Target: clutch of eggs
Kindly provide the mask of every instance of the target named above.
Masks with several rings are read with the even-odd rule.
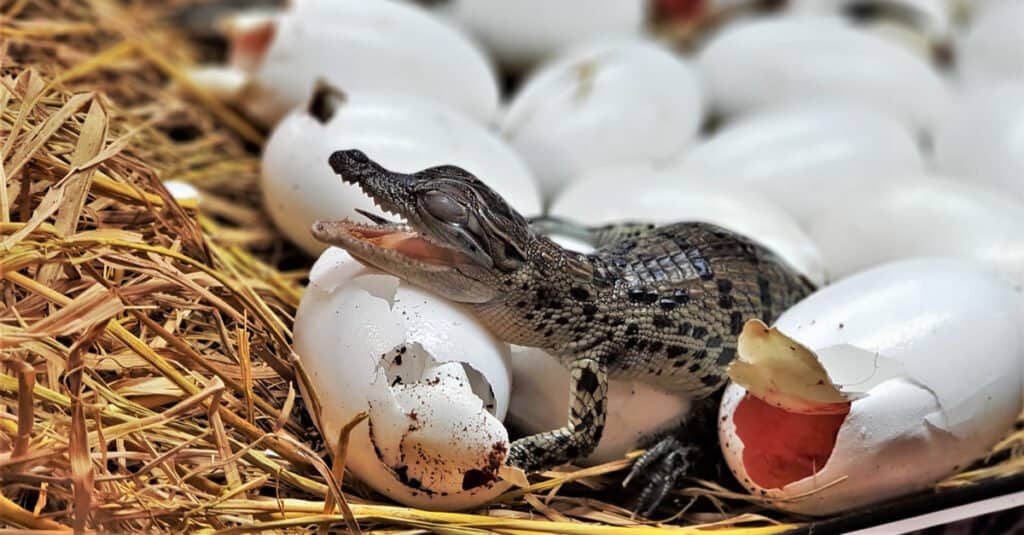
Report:
[[[980,264],[950,259],[920,259],[887,264],[853,276],[819,290],[781,315],[772,330],[743,332],[738,362],[761,370],[741,377],[729,369],[734,381],[727,386],[722,402],[719,433],[726,460],[739,481],[751,492],[767,498],[778,508],[810,515],[829,514],[923,489],[984,456],[1005,434],[1021,410],[1022,379],[1019,294]],[[787,357],[806,352],[815,355],[829,379],[813,374],[765,381]],[[828,399],[818,396],[830,381],[862,395]],[[796,367],[812,370],[817,364],[805,360]]]

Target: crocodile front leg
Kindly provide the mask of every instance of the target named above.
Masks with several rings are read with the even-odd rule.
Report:
[[[571,376],[571,387],[568,425],[554,430],[525,437],[515,441],[511,446],[508,463],[529,472],[550,468],[590,454],[595,448],[603,432],[606,416],[608,379],[604,356],[592,351],[574,360],[570,368]]]

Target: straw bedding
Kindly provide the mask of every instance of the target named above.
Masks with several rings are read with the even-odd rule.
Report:
[[[19,0],[0,4],[0,276],[0,526],[52,530],[236,532],[309,528],[402,530],[471,533],[689,531],[703,521],[739,534],[784,531],[794,519],[766,512],[752,500],[706,482],[679,494],[683,503],[698,505],[657,526],[635,520],[614,499],[627,459],[588,469],[547,474],[529,489],[512,492],[493,505],[470,514],[433,513],[395,506],[343,475],[344,452],[326,452],[313,424],[318,408],[299,394],[304,379],[290,352],[290,327],[310,261],[289,248],[270,226],[258,200],[258,147],[264,135],[229,107],[190,85],[180,71],[202,52],[159,22],[179,7],[172,2],[122,4],[103,0]],[[1024,432],[1016,431],[997,447],[991,462],[943,484],[959,485],[1023,471]],[[162,184],[166,179],[187,181],[202,190],[201,201],[174,201]]]

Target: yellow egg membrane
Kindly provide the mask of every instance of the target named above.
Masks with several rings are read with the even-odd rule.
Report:
[[[727,372],[732,381],[741,385],[752,395],[782,410],[799,414],[845,414],[848,410],[848,403],[865,395],[842,391],[833,383],[816,355],[810,350],[773,327],[769,327],[760,320],[754,319],[746,323],[739,337],[737,350],[738,358],[731,363]]]

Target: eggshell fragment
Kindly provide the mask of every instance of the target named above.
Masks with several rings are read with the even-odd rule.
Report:
[[[661,163],[676,157],[694,138],[702,118],[701,95],[694,72],[686,62],[654,43],[629,41],[586,44],[569,51],[534,74],[513,99],[501,124],[501,133],[522,155],[538,178],[545,196],[548,200],[571,180],[603,165],[627,162]]]
[[[402,97],[358,95],[345,98],[328,96],[325,89],[316,93],[307,107],[294,110],[275,129],[264,148],[261,185],[267,211],[286,237],[311,254],[319,254],[326,246],[312,237],[309,229],[315,220],[357,217],[355,208],[379,213],[370,199],[356,186],[342,182],[326,162],[334,150],[358,148],[390,170],[414,172],[433,166],[449,164],[460,166],[477,175],[526,217],[538,215],[541,209],[539,192],[530,172],[516,153],[493,134],[461,113],[420,100]]]
[[[826,270],[836,278],[893,260],[925,256],[955,257],[978,260],[994,269],[1007,280],[1017,285],[1024,284],[1024,203],[1008,195],[955,180],[933,177],[918,177],[904,180],[893,180],[886,184],[875,184],[871,189],[849,188],[844,194],[841,202],[820,206],[807,228],[809,235],[820,251]]]
[[[792,16],[764,19],[728,27],[709,42],[699,54],[698,65],[714,108],[727,115],[739,114],[775,103],[842,98],[873,107],[899,118],[919,130],[930,131],[941,119],[949,105],[950,98],[945,83],[924,60],[900,45],[831,17]]]
[[[824,283],[826,275],[816,249],[804,232],[781,210],[739,189],[720,188],[706,182],[685,181],[677,174],[664,174],[647,165],[631,164],[605,167],[594,171],[569,186],[555,201],[550,210],[550,215],[590,226],[627,222],[674,223],[688,221],[702,221],[718,225],[758,241],[779,255],[816,284]],[[628,188],[628,194],[623,194],[623,188]]]
[[[935,146],[935,158],[938,169],[953,176],[962,177],[965,181],[1013,194],[1024,200],[1024,75],[1019,83],[999,85],[976,89],[961,97],[960,102],[936,137]]]
[[[201,194],[198,189],[188,182],[180,180],[168,180],[163,183],[168,192],[174,199],[180,203],[189,202],[199,202]]]
[[[387,381],[382,370],[378,370],[376,383],[391,384],[389,389],[375,388],[370,391],[369,406],[370,438],[379,457],[406,486],[433,494],[448,494],[457,493],[495,481],[508,449],[509,439],[503,424],[484,408],[482,400],[472,390],[470,380],[462,364],[454,362],[439,364],[423,352],[428,364],[421,377],[414,382]],[[423,348],[417,345],[405,353],[410,357]],[[463,474],[461,479],[451,474]]]
[[[295,314],[295,347],[321,407],[321,432],[333,450],[340,429],[361,411],[370,411],[369,424],[357,426],[350,436],[347,465],[357,477],[388,497],[411,506],[444,510],[464,509],[485,503],[510,486],[495,477],[507,454],[508,438],[500,420],[507,412],[510,384],[508,345],[497,340],[463,307],[406,284],[395,277],[362,266],[341,249],[330,248],[318,260],[310,273],[310,284]]]
[[[847,414],[849,407],[849,402],[856,397],[842,391],[833,384],[815,355],[805,347],[757,319],[748,320],[739,336],[737,350],[738,358],[729,364],[728,375],[732,381],[742,386],[753,396],[787,412],[802,414]]]
[[[271,124],[307,98],[317,81],[322,79],[350,94],[383,92],[409,94],[455,108],[480,121],[487,122],[495,118],[499,99],[496,77],[481,50],[457,29],[410,3],[387,0],[297,0],[279,14],[262,14],[258,21],[236,28],[232,35],[234,65],[248,71],[252,77],[246,104],[254,114]]]
[[[501,0],[452,0],[443,4],[441,11],[481,41],[506,68],[517,70],[535,63],[569,46],[596,38],[639,36],[643,28],[647,10],[647,1],[593,0],[562,0],[555,2],[544,0],[520,0],[512,2]]]
[[[732,382],[726,389],[721,408],[720,436],[727,461],[739,480],[752,492],[765,496],[781,509],[812,515],[833,513],[923,489],[984,455],[1010,428],[1021,407],[1021,341],[1017,333],[1018,294],[981,266],[958,260],[921,259],[887,264],[823,288],[781,315],[774,328],[813,351],[834,383],[868,393],[850,404],[849,413],[826,421],[792,413],[774,414],[771,405],[758,406],[743,387]],[[788,437],[757,427],[757,423],[768,419],[789,430]],[[834,447],[822,448],[834,434]],[[744,412],[761,416],[749,418]]]
[[[711,182],[724,188],[753,192],[785,210],[803,224],[816,209],[843,201],[844,187],[857,187],[867,190],[874,189],[873,185],[924,171],[924,159],[911,129],[899,120],[867,106],[846,102],[825,100],[809,103],[778,104],[744,115],[729,123],[709,138],[693,146],[671,170],[688,181]]]

